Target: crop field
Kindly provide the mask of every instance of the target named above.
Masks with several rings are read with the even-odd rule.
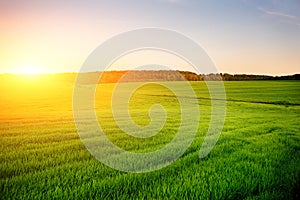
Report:
[[[210,123],[211,103],[209,93],[204,82],[190,82],[197,96],[201,114],[199,128],[192,144],[182,156],[165,168],[147,173],[130,173],[118,171],[103,164],[91,155],[84,145],[77,132],[73,117],[72,104],[73,82],[54,79],[47,75],[35,77],[0,75],[0,184],[1,192],[0,199],[296,199],[300,197],[300,81],[232,81],[224,82],[226,93],[226,116],[223,130],[218,141],[208,156],[200,160],[199,151]],[[157,83],[148,83],[133,93],[129,103],[129,110],[134,122],[142,126],[150,122],[148,111],[152,104],[162,104],[167,114],[165,126],[155,136],[148,138],[135,138],[122,132],[115,122],[111,112],[110,95],[115,84],[100,84],[95,95],[95,110],[100,123],[104,128],[108,138],[116,145],[128,151],[137,152],[145,152],[154,151],[169,143],[176,134],[180,121],[180,105],[171,91]],[[179,87],[183,82],[167,82]],[[119,83],[125,85],[134,83]]]

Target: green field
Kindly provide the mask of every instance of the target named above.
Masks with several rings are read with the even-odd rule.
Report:
[[[197,94],[201,115],[201,122],[195,139],[183,156],[163,169],[147,173],[128,173],[115,170],[106,166],[94,158],[85,147],[77,134],[72,113],[72,98],[73,84],[60,81],[54,83],[49,80],[18,80],[11,78],[0,77],[2,83],[0,87],[0,177],[1,199],[191,199],[295,199],[300,197],[300,85],[300,81],[256,81],[224,82],[227,96],[227,113],[224,127],[218,142],[207,157],[199,159],[199,151],[210,122],[210,104],[209,95],[204,82],[190,82]],[[167,121],[163,129],[154,137],[143,139],[134,138],[125,134],[118,128],[111,115],[109,101],[101,101],[104,95],[108,99],[114,84],[104,84],[96,91],[96,109],[100,124],[104,127],[109,138],[112,142],[126,150],[136,152],[147,152],[161,148],[173,138],[179,126],[178,102],[169,90],[154,83],[149,83],[135,92],[130,101],[130,111],[135,122],[143,126],[149,123],[148,109],[154,103],[161,103],[168,113]],[[180,86],[181,82],[168,82]]]

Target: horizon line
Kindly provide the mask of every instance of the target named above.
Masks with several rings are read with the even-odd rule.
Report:
[[[115,72],[134,71],[172,71],[189,72],[194,73],[198,75],[220,74],[239,75],[252,75],[269,76],[274,77],[287,76],[291,76],[295,75],[300,74],[300,72],[296,72],[287,74],[263,74],[255,73],[249,72],[251,73],[242,72],[238,72],[234,73],[228,72],[208,73],[204,73],[198,74],[192,71],[184,70],[171,70],[173,69],[167,70],[154,70],[149,69],[141,70],[129,70],[123,69],[125,70],[117,70],[99,71],[89,71],[83,72],[73,71],[57,72],[39,73],[17,73],[5,72],[1,72],[0,75],[7,75],[26,76],[30,76],[49,75],[54,75],[71,74],[88,73],[111,72]]]

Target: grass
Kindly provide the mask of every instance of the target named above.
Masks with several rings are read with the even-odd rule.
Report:
[[[199,159],[198,154],[210,121],[210,100],[204,82],[191,82],[197,95],[201,113],[201,122],[195,139],[184,155],[168,166],[158,171],[137,174],[121,172],[107,167],[93,157],[85,148],[76,131],[72,113],[72,95],[73,87],[72,83],[54,82],[50,80],[33,78],[24,80],[0,77],[2,83],[0,87],[1,110],[0,115],[0,177],[1,199],[165,199],[299,199],[300,167],[300,81],[253,81],[225,82],[227,97],[227,114],[223,131],[216,145],[207,157]],[[156,84],[149,84],[135,92],[130,101],[130,111],[135,122],[143,126],[149,123],[148,109],[154,103],[161,103],[168,112],[167,121],[164,127],[155,137],[140,139],[127,135],[118,128],[112,117],[108,98],[114,85],[108,83],[97,90],[96,105],[97,115],[109,138],[117,145],[129,151],[138,152],[146,152],[161,148],[173,138],[179,126],[178,103],[171,92]],[[174,84],[180,86],[180,82],[167,83]]]

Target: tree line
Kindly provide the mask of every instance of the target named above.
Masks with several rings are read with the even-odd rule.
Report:
[[[92,72],[86,73],[81,77],[81,82],[88,83],[105,83],[128,82],[147,82],[170,81],[222,81],[243,81],[248,80],[246,81],[255,80],[300,80],[300,74],[289,75],[285,76],[274,76],[262,75],[240,74],[232,74],[224,73],[212,74],[214,73],[208,74],[197,74],[193,72],[186,71],[164,70],[139,70],[127,71],[116,71],[96,72]],[[99,79],[97,78],[102,77]]]

